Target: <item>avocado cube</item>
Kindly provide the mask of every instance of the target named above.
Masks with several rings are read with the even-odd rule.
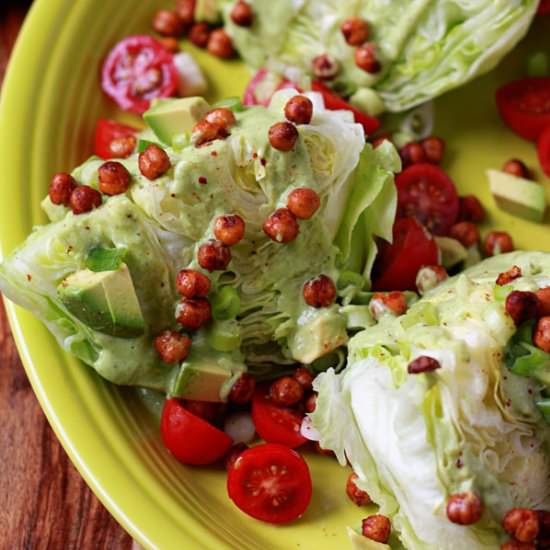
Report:
[[[222,402],[222,389],[224,385],[231,377],[231,370],[218,363],[212,355],[202,357],[197,354],[191,354],[187,361],[183,362],[172,389],[172,394],[178,397],[187,399],[214,402]]]

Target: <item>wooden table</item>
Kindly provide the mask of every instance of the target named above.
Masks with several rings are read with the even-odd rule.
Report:
[[[0,548],[12,550],[26,549],[104,550],[132,549],[132,539],[115,521],[92,493],[70,462],[50,427],[32,391],[20,361],[6,318],[4,309],[0,299],[0,534]],[[10,52],[30,2],[0,0],[0,82],[2,81]]]

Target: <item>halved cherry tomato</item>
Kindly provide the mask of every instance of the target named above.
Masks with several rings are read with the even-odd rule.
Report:
[[[210,464],[223,457],[232,445],[232,439],[222,431],[187,410],[178,399],[168,399],[164,405],[161,420],[161,433],[163,441],[168,450],[180,461],[185,464],[196,465]]]
[[[523,138],[532,141],[536,141],[543,130],[550,125],[550,78],[534,77],[508,83],[497,90],[496,95],[497,106],[502,119],[510,129]]]
[[[152,37],[144,35],[137,35],[125,38],[112,49],[104,63],[102,71],[102,88],[122,109],[141,114],[149,108],[151,100],[157,98],[176,96],[178,80],[178,73],[173,61],[173,54],[158,41]]]
[[[258,434],[266,441],[270,443],[278,443],[294,449],[308,441],[300,433],[303,415],[290,408],[282,407],[276,405],[270,400],[268,388],[261,386],[255,392],[252,403],[252,417]]]
[[[269,105],[271,98],[276,91],[287,88],[295,88],[301,91],[296,84],[273,73],[263,68],[256,73],[247,86],[244,93],[243,100],[243,105]]]
[[[99,119],[97,122],[95,131],[94,154],[104,159],[109,159],[115,156],[110,146],[113,141],[117,139],[136,135],[138,131],[136,128],[108,119]]]
[[[550,124],[540,135],[537,148],[539,161],[544,172],[550,178]]]
[[[354,114],[355,122],[360,124],[364,127],[365,134],[369,135],[375,132],[380,126],[379,120],[364,113],[352,106],[320,81],[312,81],[312,90],[318,92],[323,96],[325,107],[330,110],[346,110],[350,111]]]
[[[393,228],[393,244],[383,243],[373,270],[373,290],[415,290],[416,278],[418,272],[423,266],[438,264],[438,247],[431,234],[414,218],[403,218],[396,221]]]
[[[396,177],[396,183],[398,194],[398,218],[413,217],[426,226],[429,231],[436,235],[446,235],[451,227],[457,220],[459,213],[460,203],[454,183],[442,169],[432,164],[426,163],[419,163],[408,167]]]
[[[312,484],[309,469],[305,461],[299,454],[285,446],[276,444],[264,444],[246,450],[240,454],[228,471],[227,488],[229,496],[241,511],[255,518],[269,523],[278,524],[287,523],[300,517],[308,507],[312,493]]]
[[[537,10],[538,15],[546,15],[550,14],[550,0],[541,0],[541,1],[538,7],[538,12]]]

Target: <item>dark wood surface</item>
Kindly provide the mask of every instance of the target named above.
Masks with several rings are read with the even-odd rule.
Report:
[[[19,550],[59,549],[66,550],[107,550],[132,549],[132,539],[116,522],[88,488],[69,460],[50,427],[32,391],[20,361],[7,321],[3,305],[0,298],[0,530],[0,549]],[[0,0],[0,84],[3,78],[11,49],[28,8],[28,2],[8,2]]]

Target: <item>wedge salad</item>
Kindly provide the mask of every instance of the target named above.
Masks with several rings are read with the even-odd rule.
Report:
[[[476,195],[461,196],[443,166],[447,143],[433,133],[432,99],[492,69],[525,35],[535,15],[550,13],[550,3],[533,0],[314,1],[310,0],[179,0],[173,9],[160,9],[152,18],[155,34],[122,38],[103,60],[100,85],[107,98],[135,116],[135,127],[105,118],[97,122],[93,155],[72,171],[53,174],[42,207],[48,219],[0,264],[0,291],[41,318],[64,349],[113,384],[136,387],[143,399],[160,403],[160,434],[167,451],[186,466],[226,465],[228,497],[246,514],[266,523],[283,524],[299,519],[308,509],[314,487],[308,465],[298,450],[309,447],[351,469],[345,491],[365,519],[346,528],[355,550],[529,550],[550,548],[550,253],[514,251],[513,235],[497,229],[480,234],[486,211]],[[495,87],[495,107],[508,129],[537,145],[542,171],[550,176],[550,62],[546,52],[535,52],[522,79]],[[488,188],[498,208],[529,223],[544,224],[547,207],[545,188],[521,159],[509,158],[497,169],[487,165]],[[180,37],[224,60],[240,55],[254,73],[241,97],[207,103],[208,81],[192,54],[180,51]]]

